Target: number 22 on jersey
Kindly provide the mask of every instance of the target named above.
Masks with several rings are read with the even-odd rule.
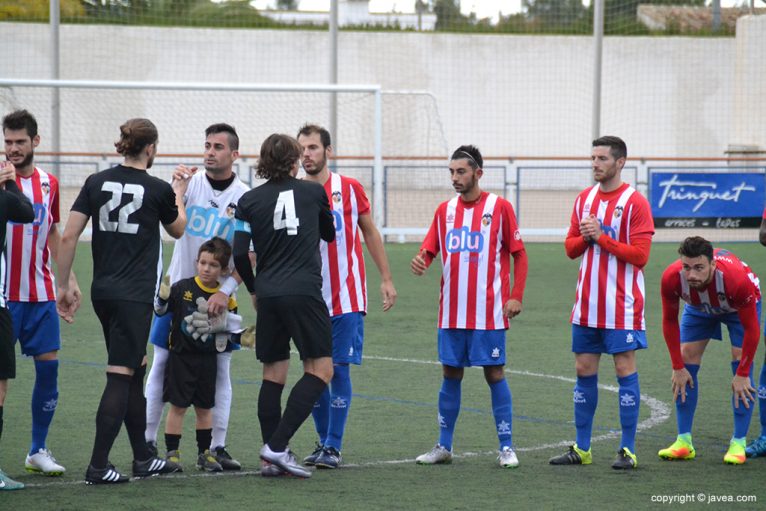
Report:
[[[273,227],[275,231],[282,229],[287,229],[287,235],[298,235],[299,218],[296,216],[293,190],[287,190],[279,193],[274,211],[273,220]]]
[[[108,232],[118,232],[128,234],[136,234],[140,225],[128,221],[128,217],[142,207],[144,195],[144,187],[137,184],[124,184],[116,182],[107,181],[102,184],[102,191],[111,192],[113,196],[99,209],[99,227],[101,231]],[[133,196],[133,198],[131,202],[121,207],[123,193]],[[119,208],[118,221],[110,221],[109,217],[112,212]]]

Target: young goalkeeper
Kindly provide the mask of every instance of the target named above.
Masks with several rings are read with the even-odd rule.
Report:
[[[179,280],[168,291],[167,287],[161,288],[155,304],[155,311],[158,317],[169,312],[173,314],[169,342],[169,355],[164,384],[163,401],[171,403],[166,422],[165,435],[167,458],[180,463],[179,447],[182,434],[183,418],[188,407],[194,405],[196,416],[196,439],[198,448],[197,469],[218,473],[223,468],[209,449],[212,433],[212,409],[215,405],[215,395],[217,364],[216,353],[226,350],[228,340],[238,343],[241,319],[236,313],[236,300],[233,295],[229,300],[228,310],[217,316],[207,316],[207,299],[217,292],[231,256],[231,247],[227,241],[217,236],[200,245],[196,263],[197,273],[196,277]]]

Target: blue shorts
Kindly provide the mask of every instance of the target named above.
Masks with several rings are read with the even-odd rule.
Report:
[[[487,366],[505,365],[505,330],[445,329],[438,329],[438,347],[439,359],[442,364],[454,367]]]
[[[22,354],[29,356],[36,356],[61,349],[60,325],[55,301],[46,301],[42,302],[7,302],[11,314],[13,326],[13,339],[20,342]]]
[[[332,355],[333,363],[361,365],[363,351],[364,329],[364,314],[360,312],[354,312],[331,317],[332,329]]]
[[[645,331],[639,330],[604,329],[589,327],[572,324],[572,352],[576,353],[613,354],[642,349],[648,348]]]
[[[149,337],[149,341],[154,345],[167,350],[168,348],[168,343],[172,325],[173,314],[169,312],[162,316],[153,315],[153,320]],[[241,349],[241,345],[228,341],[225,352],[229,352]]]
[[[709,314],[685,303],[680,326],[680,343],[685,343],[710,339],[722,340],[722,323],[727,326],[732,347],[742,348],[744,329],[737,312],[722,314]],[[756,304],[759,324],[761,315],[761,300]]]

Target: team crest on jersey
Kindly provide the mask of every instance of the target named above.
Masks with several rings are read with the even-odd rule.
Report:
[[[590,213],[590,204],[585,204],[584,206],[583,213],[583,217],[587,217]]]
[[[340,203],[342,200],[342,196],[340,191],[334,191],[336,192],[332,192],[332,198],[333,202],[338,203]]]
[[[237,205],[233,202],[228,204],[227,208],[225,213],[228,218],[232,218],[235,216]]]
[[[186,301],[192,301],[192,292],[187,290],[187,291],[184,292],[183,296],[183,300]]]
[[[690,300],[690,295],[687,293],[682,293],[681,299],[682,298],[685,302],[689,302]]]
[[[616,218],[620,218],[622,215],[624,211],[624,207],[622,206],[616,206],[613,213],[613,217]]]
[[[718,291],[717,296],[719,303],[727,302],[726,301],[726,296],[723,292],[719,292]]]
[[[446,218],[446,222],[449,223],[454,223],[455,218],[453,213],[449,213]]]
[[[219,208],[219,206],[213,199],[209,199],[209,201],[208,202],[210,207],[215,208]]]
[[[518,241],[519,240],[521,240],[521,234],[519,230],[516,230],[514,233],[514,239]]]
[[[48,195],[50,192],[50,186],[49,182],[45,181],[46,182],[42,182],[40,186],[43,193],[43,194]]]
[[[485,213],[482,217],[481,221],[483,226],[488,226],[491,224],[492,220],[492,214],[490,213]]]

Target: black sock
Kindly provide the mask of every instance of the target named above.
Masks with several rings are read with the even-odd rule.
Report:
[[[143,391],[144,379],[146,372],[146,366],[142,366],[136,369],[131,379],[126,412],[124,421],[135,460],[143,461],[149,459],[152,455],[148,449],[145,437],[146,423],[146,400]]]
[[[178,450],[179,448],[182,435],[178,434],[178,435],[174,434],[166,433],[165,434],[166,451],[171,451]]]
[[[3,407],[4,406],[0,405],[0,439],[2,438],[3,424]]]
[[[196,429],[196,438],[198,449],[198,454],[202,454],[204,452],[209,449],[212,439],[212,428],[210,429]]]
[[[305,373],[292,389],[287,401],[284,414],[268,443],[273,452],[281,452],[285,450],[290,440],[300,426],[311,413],[315,403],[327,386],[323,380],[309,373]]]
[[[264,380],[261,386],[258,401],[258,416],[261,428],[262,438],[264,444],[268,442],[276,429],[281,419],[281,396],[284,388],[284,384],[279,384],[268,380]]]
[[[107,373],[107,380],[96,416],[96,434],[90,464],[93,468],[100,469],[106,468],[108,461],[108,455],[115,440],[118,435],[126,413],[131,376],[114,373]]]

